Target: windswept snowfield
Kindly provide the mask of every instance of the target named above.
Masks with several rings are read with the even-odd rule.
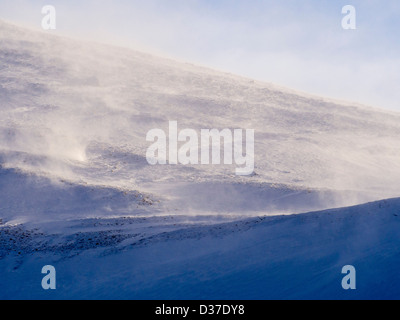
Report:
[[[400,198],[400,114],[346,102],[335,101],[240,77],[127,49],[77,41],[27,29],[0,21],[0,299],[400,299]],[[179,129],[255,129],[255,173],[249,176],[235,176],[235,165],[148,165],[146,133],[156,127],[168,131],[169,121],[178,121]],[[41,268],[51,264],[57,269],[57,290],[44,291],[41,285]],[[347,264],[357,268],[357,291],[342,290],[342,268]]]

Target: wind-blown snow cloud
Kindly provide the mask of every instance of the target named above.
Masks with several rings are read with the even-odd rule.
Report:
[[[50,3],[57,8],[57,32],[110,43],[137,48],[212,67],[234,73],[287,86],[304,91],[391,109],[400,110],[400,94],[397,89],[400,78],[399,44],[397,34],[400,27],[400,4],[395,0],[382,2],[375,0],[330,1],[308,0],[300,2],[292,0],[282,1],[265,0],[261,1],[199,0],[97,1],[67,1],[54,0]],[[3,0],[0,4],[1,18],[40,28],[41,8],[49,1]],[[357,30],[343,30],[341,26],[342,6],[353,4],[357,10]]]

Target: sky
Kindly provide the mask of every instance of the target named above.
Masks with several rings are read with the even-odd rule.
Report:
[[[301,0],[107,0],[45,0],[0,0],[0,19],[39,29],[44,16],[41,12],[43,5],[54,5],[57,13],[57,29],[46,32],[119,45],[205,66],[255,79],[273,83],[310,93],[343,100],[347,100],[377,107],[400,111],[400,1],[396,0]],[[342,7],[346,5],[352,5],[356,8],[357,30],[346,30],[342,28]]]

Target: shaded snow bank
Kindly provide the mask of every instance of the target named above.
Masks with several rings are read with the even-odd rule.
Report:
[[[185,226],[163,222],[164,228],[144,226],[145,220],[100,220],[75,223],[70,232],[79,232],[77,236],[70,235],[68,248],[65,241],[57,241],[57,236],[42,235],[28,235],[43,241],[40,253],[33,254],[28,251],[18,254],[14,252],[0,260],[0,272],[9,275],[1,280],[1,298],[98,299],[354,299],[400,299],[400,277],[398,270],[400,259],[400,199],[392,199],[358,206],[300,215],[257,218],[210,226]],[[52,264],[57,268],[58,288],[52,292],[42,291],[40,284],[40,269],[45,264]],[[357,291],[344,291],[341,286],[341,268],[346,265],[354,265],[357,270]],[[0,229],[1,242],[7,242],[6,230],[12,231],[3,225]],[[53,244],[46,251],[46,241]]]

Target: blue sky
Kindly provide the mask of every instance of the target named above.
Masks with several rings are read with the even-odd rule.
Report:
[[[400,36],[400,0],[334,0],[145,0],[71,0],[67,1],[53,0],[0,0],[0,18],[40,29],[42,16],[41,9],[43,5],[55,5],[57,12],[57,30],[50,32],[131,47],[182,60],[191,62],[312,93],[400,111]],[[355,6],[357,13],[357,30],[345,30],[341,27],[342,7],[349,4]]]

